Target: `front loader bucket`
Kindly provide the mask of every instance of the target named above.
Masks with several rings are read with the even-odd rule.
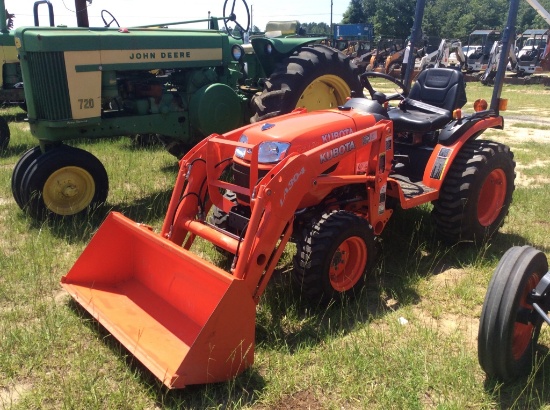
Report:
[[[227,380],[242,372],[253,363],[255,319],[255,304],[249,290],[242,281],[134,222],[117,213],[111,213],[107,218],[68,274],[62,278],[62,286],[96,319],[158,378],[169,388],[179,388],[192,384],[199,384]]]

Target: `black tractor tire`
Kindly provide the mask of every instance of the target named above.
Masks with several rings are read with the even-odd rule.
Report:
[[[213,225],[219,229],[238,235],[240,232],[234,232],[228,227],[228,223],[229,214],[225,212],[221,209],[216,206],[212,206],[212,212],[208,218],[208,222]],[[231,191],[226,191],[223,196],[236,204],[237,202],[237,194]],[[215,250],[220,254],[227,258],[228,258],[234,255],[219,246],[214,246]]]
[[[212,209],[212,213],[209,218],[209,223],[210,223],[220,229],[225,230],[227,229],[227,222],[229,215],[225,212],[219,208],[213,205]],[[231,191],[226,191],[223,196],[227,199],[231,201],[236,204],[237,202],[237,194]]]
[[[51,149],[31,162],[23,176],[19,192],[23,207],[33,218],[40,219],[50,217],[73,216],[94,208],[106,200],[108,193],[108,177],[105,169],[101,162],[93,155],[87,151],[69,146],[62,145]]]
[[[10,131],[9,126],[6,120],[2,117],[0,117],[0,153],[4,152],[7,148],[9,144],[10,138]]]
[[[24,204],[22,198],[21,189],[21,185],[23,178],[24,174],[32,162],[40,156],[42,152],[39,146],[27,150],[21,157],[16,164],[12,173],[11,184],[12,193],[15,200],[18,206],[22,209],[24,208]]]
[[[529,246],[517,246],[509,249],[501,259],[492,277],[485,298],[481,314],[478,338],[478,359],[481,366],[488,376],[497,378],[503,381],[509,381],[526,374],[531,371],[538,339],[543,319],[531,315],[536,319],[531,322],[524,320],[520,322],[518,317],[527,318],[533,313],[533,306],[527,301],[530,291],[534,289],[548,270],[548,264],[545,254]]]
[[[322,45],[314,45],[301,48],[296,52],[278,64],[271,76],[265,83],[264,90],[252,98],[252,108],[255,113],[250,122],[255,122],[288,113],[297,108],[304,107],[311,111],[336,107],[343,104],[353,91],[359,97],[363,97],[362,88],[359,79],[359,68],[353,64],[351,58],[332,48]]]
[[[374,235],[368,221],[350,212],[340,210],[326,213],[319,219],[297,244],[297,252],[293,259],[294,271],[294,278],[302,293],[310,302],[326,304],[333,300],[344,296],[351,297],[355,296],[364,284],[366,275],[371,271],[374,264],[376,251]]]
[[[515,163],[513,159],[513,155],[508,146],[496,142],[481,140],[472,140],[465,144],[455,158],[443,183],[439,197],[433,204],[432,216],[435,222],[437,230],[444,240],[450,243],[456,243],[462,241],[472,241],[478,245],[492,236],[502,225],[508,213],[515,187]]]

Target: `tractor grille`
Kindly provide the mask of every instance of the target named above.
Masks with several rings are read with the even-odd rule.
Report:
[[[54,121],[71,119],[71,112],[68,85],[63,52],[50,52],[46,53],[34,52],[27,53],[27,60],[29,67],[32,96],[34,100],[35,114],[37,119]]]
[[[235,184],[242,187],[249,188],[250,168],[234,162],[233,165],[233,175]],[[249,197],[241,194],[237,194],[237,198],[240,200],[249,203]],[[259,179],[263,178],[267,174],[268,170],[259,170]]]

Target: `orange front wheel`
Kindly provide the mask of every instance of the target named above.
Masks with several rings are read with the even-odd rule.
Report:
[[[318,302],[327,303],[332,299],[346,295],[354,296],[364,284],[365,276],[371,271],[375,257],[375,237],[369,224],[364,218],[349,212],[340,210],[326,213],[317,221],[297,245],[297,253],[294,259],[294,275],[304,295],[314,303]]]

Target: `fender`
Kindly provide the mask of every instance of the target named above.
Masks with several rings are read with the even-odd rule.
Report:
[[[423,175],[423,183],[429,187],[439,191],[447,174],[449,169],[448,164],[452,164],[456,156],[465,143],[471,139],[475,138],[489,128],[503,129],[503,118],[500,116],[480,117],[472,116],[472,117],[455,121],[447,125],[440,134],[439,142],[435,147],[429,159]]]
[[[479,113],[463,119],[453,121],[445,126],[440,132],[438,140],[442,145],[449,146],[453,145],[456,140],[467,134],[467,135],[472,136],[468,133],[469,129],[481,121],[489,119],[500,119],[500,122],[496,125],[488,126],[485,128],[494,128],[503,129],[504,124],[503,119],[501,116],[496,117],[492,116],[491,117],[485,116]]]

